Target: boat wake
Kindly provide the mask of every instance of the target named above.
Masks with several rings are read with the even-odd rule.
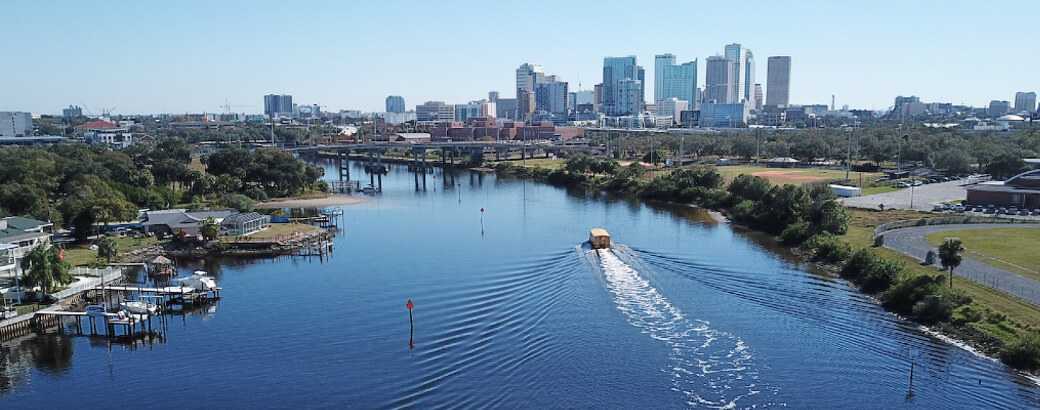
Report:
[[[683,393],[689,406],[716,408],[736,408],[739,400],[761,393],[758,371],[753,367],[753,356],[747,344],[738,337],[712,328],[708,322],[701,320],[689,319],[650,283],[611,249],[595,250],[609,291],[613,294],[618,310],[622,312],[628,322],[652,338],[666,344],[670,349],[668,368],[661,369],[671,377],[672,390]]]

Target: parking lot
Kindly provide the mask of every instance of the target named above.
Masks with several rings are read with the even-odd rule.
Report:
[[[841,199],[842,203],[848,207],[874,209],[879,209],[882,204],[885,209],[911,209],[923,211],[931,211],[935,205],[952,201],[961,201],[966,199],[967,192],[964,186],[970,184],[969,180],[955,180],[955,181],[927,184],[885,193]]]

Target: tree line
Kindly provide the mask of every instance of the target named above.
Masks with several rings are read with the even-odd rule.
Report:
[[[163,209],[177,205],[213,201],[238,208],[241,203],[251,200],[264,200],[268,197],[290,195],[306,190],[325,188],[320,181],[322,170],[307,164],[282,151],[233,149],[216,153],[208,162],[214,170],[206,171],[191,168],[192,147],[182,139],[168,138],[149,144],[137,144],[121,152],[78,143],[36,147],[0,147],[0,215],[27,215],[73,229],[79,239],[88,238],[95,225],[135,219],[140,208]]]

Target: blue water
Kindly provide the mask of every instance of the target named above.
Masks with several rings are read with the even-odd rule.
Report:
[[[431,407],[588,408],[835,408],[1033,408],[1040,402],[1036,384],[995,362],[934,338],[890,314],[840,280],[807,271],[756,236],[712,223],[697,210],[641,203],[463,171],[448,179],[439,170],[427,177],[427,191],[416,193],[414,176],[399,166],[383,179],[384,193],[346,208],[330,258],[225,260],[179,266],[185,272],[200,268],[213,272],[224,289],[220,303],[200,312],[170,319],[166,342],[132,348],[95,339],[54,335],[31,336],[5,343],[0,350],[0,404],[12,408],[108,408],[132,406],[155,408],[427,408]],[[582,246],[590,227],[607,227],[618,245],[614,251],[594,252]],[[409,324],[405,300],[415,301],[414,349],[409,347]],[[916,362],[913,395],[907,398],[907,379],[911,358]]]

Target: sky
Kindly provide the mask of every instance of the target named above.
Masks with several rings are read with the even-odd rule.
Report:
[[[647,99],[653,99],[653,55],[672,52],[680,62],[698,59],[698,81],[703,88],[706,57],[722,53],[725,43],[741,43],[756,55],[758,82],[765,83],[767,56],[792,56],[791,103],[830,103],[832,93],[839,105],[880,110],[891,106],[896,95],[918,95],[921,100],[983,106],[993,99],[1012,100],[1016,91],[1040,91],[1040,53],[1036,41],[1040,4],[1035,0],[1007,0],[999,2],[914,0],[857,2],[831,1],[542,1],[224,1],[89,1],[3,0],[0,15],[0,109],[49,114],[75,103],[94,116],[105,110],[126,114],[149,113],[223,112],[227,103],[233,112],[262,113],[264,93],[288,93],[299,104],[320,104],[324,110],[383,111],[386,95],[403,95],[409,108],[428,100],[462,103],[487,97],[487,91],[498,90],[504,99],[515,96],[515,68],[525,62],[539,64],[568,83],[571,90],[590,89],[601,80],[603,56],[635,55],[648,74]]]

